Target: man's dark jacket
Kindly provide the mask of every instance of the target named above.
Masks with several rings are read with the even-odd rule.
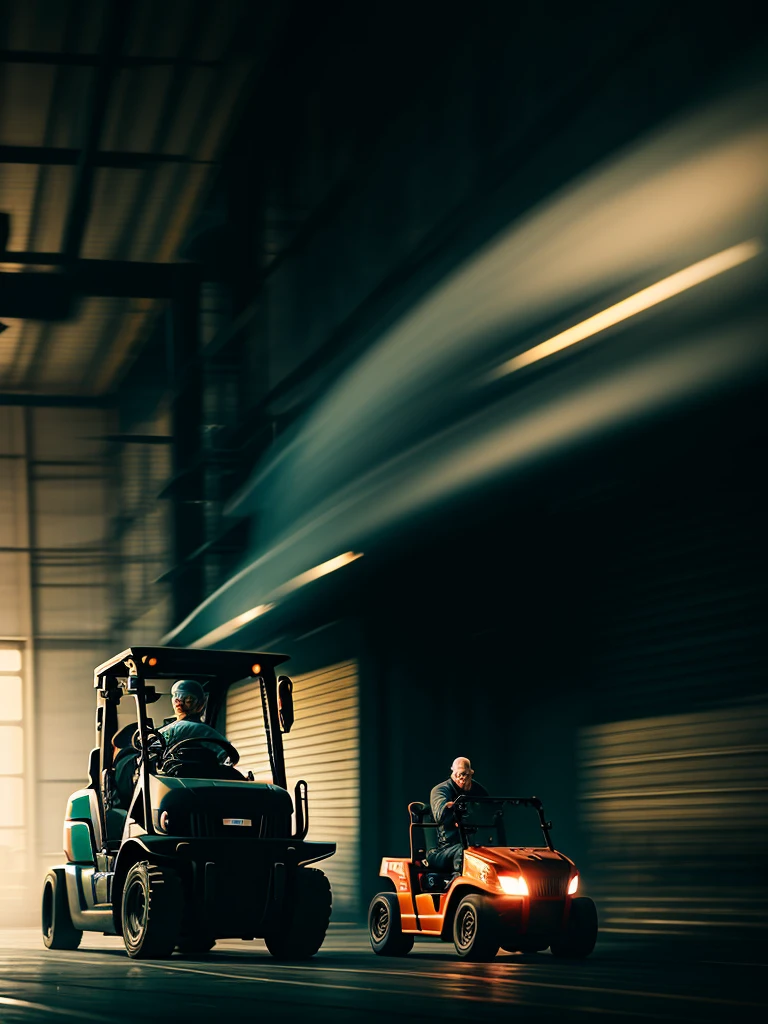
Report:
[[[477,797],[488,797],[488,793],[482,785],[473,780],[470,790],[466,791],[459,788],[450,777],[433,788],[430,795],[430,807],[434,821],[438,824],[437,833],[437,847],[441,848],[461,843],[459,831],[455,823],[455,818],[452,808],[446,808],[447,803],[456,800],[461,794]]]

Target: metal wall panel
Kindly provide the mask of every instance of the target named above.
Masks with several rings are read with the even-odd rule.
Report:
[[[359,896],[360,766],[357,662],[347,660],[294,678],[295,725],[284,738],[288,784],[291,791],[300,778],[309,783],[309,839],[336,841],[337,853],[319,866],[328,874],[333,890],[334,920],[356,918],[358,911]],[[229,691],[226,712],[226,735],[241,754],[240,768],[244,771],[251,769],[257,779],[269,777],[269,762],[265,743],[259,686],[251,680],[234,685]]]

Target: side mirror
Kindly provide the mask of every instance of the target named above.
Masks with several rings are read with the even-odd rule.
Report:
[[[294,723],[293,686],[292,680],[287,676],[282,675],[278,677],[277,681],[278,687],[278,706],[280,725],[283,732],[288,733]]]

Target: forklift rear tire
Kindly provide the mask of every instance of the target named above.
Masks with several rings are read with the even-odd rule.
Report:
[[[453,929],[454,944],[458,955],[462,958],[471,961],[489,961],[494,959],[500,947],[501,929],[498,916],[489,899],[477,893],[470,893],[461,900],[454,916]]]
[[[558,939],[550,944],[551,952],[555,957],[576,959],[585,958],[593,951],[596,941],[598,930],[598,920],[596,907],[593,901],[587,897],[573,898],[567,927]]]
[[[370,941],[373,951],[379,956],[405,956],[412,950],[414,943],[414,935],[402,933],[399,904],[397,896],[392,893],[382,893],[374,897],[369,907],[368,920]]]
[[[315,955],[324,941],[330,918],[332,906],[332,895],[330,885],[324,873],[318,869],[301,867],[296,870],[293,893],[289,897],[285,915],[265,934],[264,939],[270,953],[277,959],[290,960],[308,959]]]
[[[129,956],[136,959],[163,959],[171,956],[178,940],[182,911],[182,889],[180,879],[173,871],[142,861],[133,865],[127,873],[122,896],[122,926],[124,942]]]
[[[67,898],[65,872],[62,868],[56,868],[48,872],[44,882],[42,902],[42,928],[44,945],[50,949],[73,950],[78,948],[82,939],[82,932],[75,927],[72,922]]]
[[[216,940],[214,937],[208,934],[195,932],[196,933],[186,934],[180,937],[177,942],[176,949],[183,954],[204,954],[210,951],[214,947]]]

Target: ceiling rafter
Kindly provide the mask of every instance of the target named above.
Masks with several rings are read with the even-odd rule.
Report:
[[[53,166],[66,166],[77,165],[81,158],[81,150],[74,148],[43,146],[0,145],[0,164],[23,164]],[[139,169],[160,164],[209,164],[210,161],[198,160],[183,154],[170,154],[155,152],[107,151],[101,150],[92,154],[91,161],[94,167],[100,167],[124,169]]]
[[[85,67],[97,67],[101,56],[97,53],[79,53],[59,51],[45,51],[0,49],[0,63],[6,63]],[[207,68],[215,69],[221,66],[221,62],[216,60],[206,60],[190,56],[162,57],[121,55],[114,62],[118,68],[175,67],[179,66]]]

